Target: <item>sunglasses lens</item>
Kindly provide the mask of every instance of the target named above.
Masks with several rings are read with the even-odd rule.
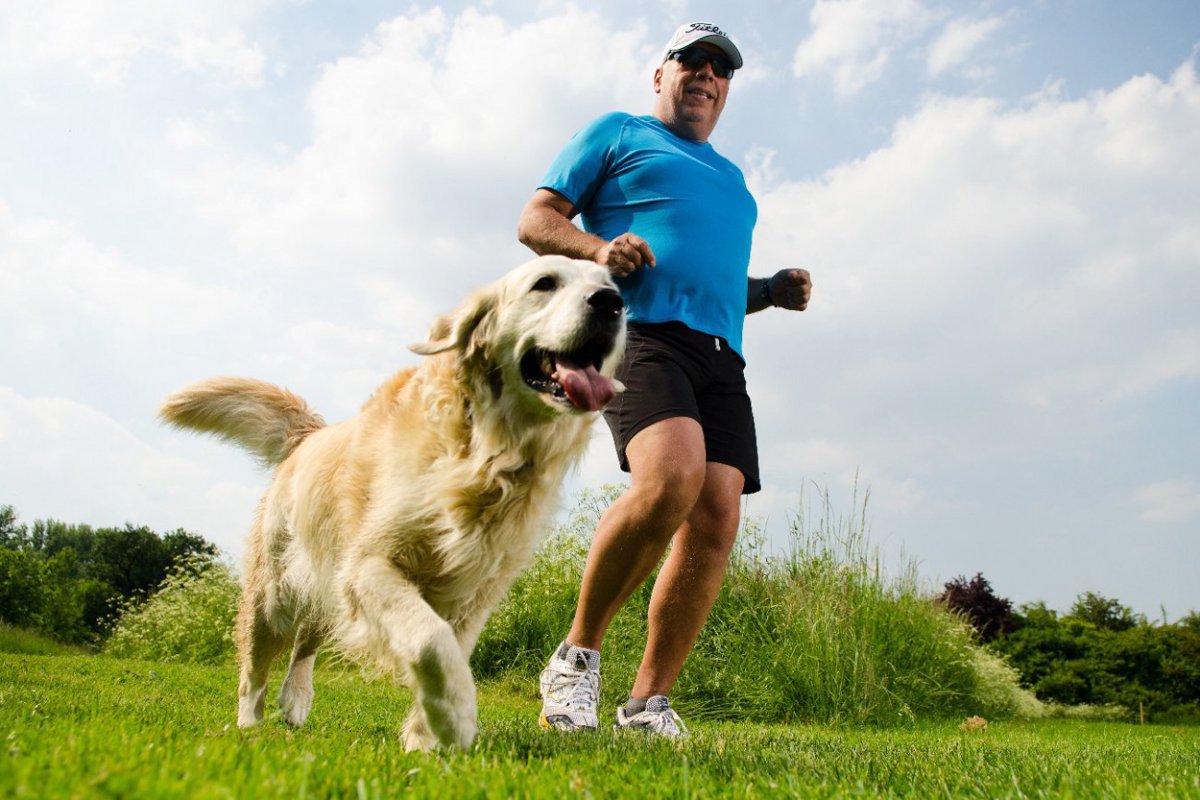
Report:
[[[671,57],[690,71],[698,70],[706,63],[710,64],[714,74],[721,78],[728,78],[732,76],[734,70],[731,64],[722,56],[700,49],[685,49],[685,50],[673,53]]]

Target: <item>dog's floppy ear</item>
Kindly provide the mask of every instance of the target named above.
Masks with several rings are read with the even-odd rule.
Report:
[[[425,342],[409,345],[411,351],[420,355],[432,355],[457,348],[465,352],[473,346],[477,346],[482,343],[491,327],[492,312],[496,305],[496,292],[491,287],[477,292],[455,311],[436,320],[431,327]]]

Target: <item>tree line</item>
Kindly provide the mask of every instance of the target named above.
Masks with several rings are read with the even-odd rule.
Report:
[[[1039,602],[1014,609],[1011,601],[996,594],[987,579],[979,572],[970,581],[961,575],[946,584],[937,601],[965,617],[986,647],[1003,656],[1041,700],[1069,705],[1113,705],[1158,719],[1200,719],[1200,614],[1193,610],[1175,623],[1151,622],[1118,601],[1089,591],[1079,595],[1068,612],[1061,614]]]
[[[0,508],[0,621],[12,626],[38,631],[60,641],[72,644],[96,643],[103,637],[111,617],[122,604],[153,592],[165,579],[172,567],[192,555],[216,557],[219,549],[199,535],[180,529],[160,534],[145,526],[101,527],[39,519],[28,526],[20,522],[13,506],[3,504]]]

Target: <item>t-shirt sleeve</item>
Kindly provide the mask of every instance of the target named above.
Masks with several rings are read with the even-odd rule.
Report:
[[[583,210],[589,206],[598,188],[604,181],[609,171],[612,154],[628,114],[612,113],[599,118],[575,134],[561,150],[545,174],[538,187],[555,191],[572,203],[576,210]]]

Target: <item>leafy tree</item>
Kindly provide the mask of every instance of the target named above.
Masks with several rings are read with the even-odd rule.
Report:
[[[22,524],[18,523],[16,512],[11,505],[1,505],[0,510],[0,547],[7,549],[23,549],[27,541],[27,528]]]
[[[123,528],[101,528],[96,533],[91,561],[91,574],[113,588],[114,592],[121,597],[129,597],[140,591],[146,591],[153,588],[165,578],[170,561],[161,538],[148,528],[127,525]]]
[[[1070,613],[1061,617],[1041,603],[1023,606],[1012,631],[994,640],[989,646],[1005,655],[1040,699],[1068,704],[1121,705],[1133,712],[1140,710],[1161,716],[1194,718],[1200,715],[1200,618],[1194,611],[1177,624],[1154,625],[1117,602],[1089,593],[1079,596]]]
[[[177,529],[162,536],[164,547],[170,558],[173,565],[187,563],[189,556],[196,555],[214,558],[219,555],[219,549],[199,535],[181,529]]]
[[[84,524],[70,524],[49,518],[48,520],[37,520],[31,525],[30,540],[34,546],[44,551],[48,558],[67,548],[74,550],[79,557],[81,569],[86,571],[91,560],[97,533],[91,526]]]
[[[41,560],[22,550],[9,547],[0,548],[0,620],[19,627],[39,627],[44,602]]]
[[[143,525],[98,529],[51,520],[39,520],[28,526],[19,523],[12,506],[0,506],[0,620],[16,626],[33,628],[72,643],[96,638],[119,602],[155,591],[175,564],[188,562],[190,557],[211,558],[219,554],[216,547],[199,536],[180,529],[161,536]]]
[[[989,642],[1013,629],[1012,605],[1010,600],[997,596],[981,573],[977,573],[969,582],[962,575],[944,584],[944,590],[936,600],[951,609],[965,615],[984,643]]]
[[[1139,618],[1129,607],[1124,606],[1114,599],[1108,599],[1098,594],[1089,591],[1078,597],[1072,607],[1069,616],[1086,621],[1100,629],[1114,631],[1122,631],[1131,629],[1140,623],[1144,623],[1144,619]]]

